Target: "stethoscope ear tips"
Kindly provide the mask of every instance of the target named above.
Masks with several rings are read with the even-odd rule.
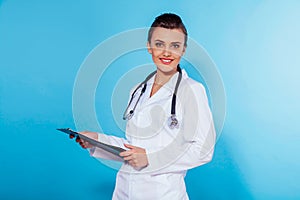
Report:
[[[176,115],[173,114],[169,117],[168,122],[168,124],[170,129],[179,128],[179,124],[177,118],[176,119]]]

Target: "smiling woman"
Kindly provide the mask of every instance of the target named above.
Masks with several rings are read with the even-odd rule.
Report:
[[[156,93],[177,71],[177,67],[179,64],[181,57],[185,51],[184,38],[186,37],[181,29],[169,29],[158,27],[152,32],[152,36],[147,44],[148,51],[152,56],[153,61],[157,67],[157,72],[150,96],[150,97]]]
[[[185,51],[184,40],[185,35],[183,33],[180,29],[169,29],[158,27],[153,31],[151,40],[147,42],[148,51],[152,56],[153,61],[157,67],[158,71],[158,75],[161,76],[160,74],[162,73],[166,76],[175,74],[179,63],[181,58]]]
[[[127,121],[126,132],[126,138],[121,138],[100,133],[86,131],[80,133],[96,140],[126,149],[126,151],[120,153],[122,166],[117,175],[113,199],[188,199],[184,180],[187,170],[204,164],[212,160],[215,142],[215,129],[205,90],[201,84],[188,77],[186,71],[180,68],[180,61],[186,50],[187,32],[179,16],[167,13],[157,17],[153,23],[148,33],[147,48],[156,67],[156,71],[152,73],[141,83],[132,89],[131,98],[124,117]],[[95,147],[81,139],[77,138],[77,142],[84,148],[88,148],[92,156],[105,159],[116,160],[115,156]]]

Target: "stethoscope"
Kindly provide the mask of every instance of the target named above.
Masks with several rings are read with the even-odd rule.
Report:
[[[156,71],[154,71],[146,77],[146,79],[138,85],[138,86],[134,91],[131,96],[131,98],[127,107],[123,115],[123,120],[129,120],[133,117],[135,109],[141,97],[145,92],[146,91],[147,83],[156,73]],[[179,123],[176,116],[176,97],[178,88],[182,78],[182,72],[180,67],[178,64],[177,69],[177,70],[179,73],[175,87],[172,98],[171,111],[171,115],[168,120],[168,125],[170,129],[179,128]],[[142,86],[141,92],[133,108],[128,113],[128,110],[138,89],[141,88]]]

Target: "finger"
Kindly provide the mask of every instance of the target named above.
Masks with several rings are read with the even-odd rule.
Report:
[[[70,139],[73,139],[75,136],[71,134],[69,136]]]
[[[126,151],[124,151],[119,154],[121,157],[124,157],[132,155],[134,153],[130,150]]]
[[[127,162],[130,164],[128,165],[132,165],[130,166],[135,167],[135,165],[133,161],[131,160]]]
[[[131,149],[135,148],[135,146],[128,144],[124,144],[125,147]]]
[[[81,140],[80,137],[76,137],[76,142],[79,142],[77,143],[82,142],[83,142],[82,138]]]
[[[81,140],[79,143],[82,148],[87,148],[87,144],[89,143],[86,142]]]
[[[84,142],[85,149],[86,148],[91,148],[92,146],[90,143],[86,142]]]
[[[132,156],[125,156],[127,157],[123,157],[123,158],[125,161],[129,161],[133,159]]]

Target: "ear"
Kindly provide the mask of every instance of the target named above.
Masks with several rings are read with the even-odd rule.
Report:
[[[183,47],[182,55],[184,55],[186,50],[186,46]]]
[[[149,42],[147,42],[147,49],[150,54],[152,54],[152,50]]]

